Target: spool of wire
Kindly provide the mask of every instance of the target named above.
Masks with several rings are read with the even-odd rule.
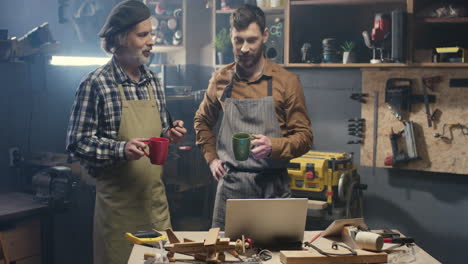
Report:
[[[323,51],[323,55],[322,62],[327,63],[334,63],[339,62],[339,53],[337,41],[335,38],[325,38],[327,39],[323,39],[322,43]]]

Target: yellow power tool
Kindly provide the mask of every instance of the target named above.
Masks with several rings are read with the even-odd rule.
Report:
[[[362,209],[362,190],[367,188],[367,185],[360,184],[360,177],[357,171],[357,167],[353,162],[353,154],[310,151],[302,156],[291,160],[288,167],[288,172],[290,179],[290,187],[294,196],[306,197],[312,199],[325,201],[330,205],[339,207],[346,206],[346,217],[359,216]]]

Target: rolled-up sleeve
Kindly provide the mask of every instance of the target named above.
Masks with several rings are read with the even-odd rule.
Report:
[[[286,134],[282,137],[274,138],[270,138],[272,145],[271,157],[274,159],[290,159],[298,157],[306,153],[311,149],[313,142],[313,135],[310,120],[308,116],[303,89],[300,81],[298,77],[293,74],[289,79],[286,84],[287,89],[284,94],[285,97],[282,109],[285,118]]]
[[[119,141],[103,136],[99,129],[99,125],[102,120],[104,113],[102,113],[103,96],[100,94],[97,83],[90,80],[84,80],[77,90],[74,103],[72,107],[70,119],[67,134],[67,150],[72,153],[89,167],[104,167],[125,159],[124,149],[126,141]]]
[[[213,129],[218,119],[219,113],[222,108],[220,103],[217,97],[216,90],[217,86],[216,83],[216,75],[214,74],[210,80],[208,88],[202,101],[195,115],[194,120],[194,126],[196,133],[196,144],[202,152],[207,163],[209,163],[213,160],[218,158],[216,150],[216,136]]]

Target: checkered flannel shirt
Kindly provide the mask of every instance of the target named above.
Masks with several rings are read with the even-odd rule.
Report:
[[[132,81],[117,63],[114,57],[107,64],[88,74],[82,81],[77,90],[72,108],[67,135],[67,150],[80,159],[83,165],[89,169],[90,173],[94,174],[93,168],[106,167],[125,160],[124,148],[126,142],[117,140],[121,117],[121,97],[117,85],[122,84],[127,100],[149,100],[147,84],[153,89],[159,110],[164,135],[168,128],[168,123],[165,109],[165,97],[164,92],[153,72],[145,66],[140,67],[141,76],[139,82]]]

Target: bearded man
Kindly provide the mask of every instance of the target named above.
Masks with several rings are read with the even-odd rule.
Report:
[[[77,89],[75,101],[73,105],[67,135],[67,150],[82,161],[92,176],[96,177],[96,202],[94,218],[94,264],[127,263],[131,250],[131,244],[124,239],[125,232],[134,232],[142,230],[163,230],[171,226],[167,200],[163,183],[161,177],[162,167],[151,164],[149,159],[144,158],[145,139],[152,137],[167,137],[171,143],[177,143],[187,132],[179,119],[172,124],[168,123],[164,92],[153,72],[146,67],[154,44],[151,35],[150,10],[141,1],[132,0],[121,2],[113,8],[99,34],[102,39],[102,48],[113,57],[107,64],[88,74],[83,80]]]
[[[303,155],[311,149],[313,140],[311,128],[302,87],[299,78],[265,57],[263,51],[270,33],[265,26],[265,15],[260,8],[250,5],[243,5],[234,11],[230,18],[230,26],[231,40],[236,61],[214,72],[203,100],[194,118],[194,124],[196,132],[196,142],[209,165],[212,175],[218,182],[212,226],[224,228],[226,199],[269,198],[286,198],[291,196],[287,171],[286,167],[290,159]],[[246,161],[239,161],[234,158],[232,135],[238,132],[250,133],[254,138],[250,144],[254,147]],[[212,131],[222,111],[223,117],[217,137]]]

